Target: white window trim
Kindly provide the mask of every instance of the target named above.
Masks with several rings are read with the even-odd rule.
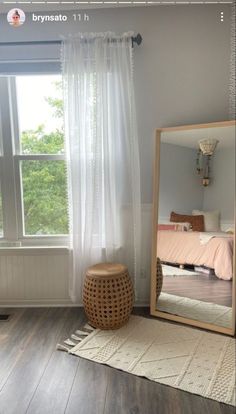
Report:
[[[38,154],[28,155],[20,154],[19,132],[17,111],[16,92],[16,86],[15,77],[0,77],[0,89],[1,93],[0,108],[0,169],[3,217],[3,238],[0,238],[0,248],[6,246],[22,247],[23,246],[68,246],[69,242],[69,235],[42,235],[30,236],[24,235],[23,208],[23,196],[20,173],[20,161],[25,160],[65,160],[65,155],[61,154]]]

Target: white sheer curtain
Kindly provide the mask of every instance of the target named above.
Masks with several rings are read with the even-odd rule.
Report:
[[[65,114],[65,128],[69,192],[70,234],[71,238],[72,267],[70,278],[70,295],[73,301],[81,302],[81,296],[85,272],[88,266],[100,262],[121,262],[127,265],[136,289],[140,271],[141,219],[140,204],[140,172],[138,142],[135,113],[132,66],[133,62],[131,32],[117,38],[113,33],[100,33],[98,34],[80,34],[64,39],[62,45],[62,61]]]

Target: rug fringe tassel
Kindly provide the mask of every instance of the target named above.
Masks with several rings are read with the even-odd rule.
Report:
[[[73,339],[77,341],[81,341],[82,339],[76,335],[72,334],[71,337]]]
[[[69,338],[63,342],[65,343],[65,344],[70,346],[74,346],[77,344],[74,342]]]
[[[76,332],[76,335],[86,336],[89,335],[89,332],[87,332],[80,330],[76,330],[75,334]]]
[[[63,345],[59,344],[57,344],[56,348],[57,350],[69,352],[70,350],[71,349]]]
[[[91,330],[91,331],[95,330],[95,328],[91,326],[91,325],[87,323],[86,325],[85,323],[84,329]]]
[[[93,327],[88,323],[86,323],[83,329],[86,329],[91,332],[88,332],[84,331],[79,329],[75,331],[75,334],[72,334],[71,337],[62,342],[64,342],[65,345],[58,344],[57,343],[56,349],[61,351],[70,352],[71,348],[72,347],[76,346],[78,342],[79,342],[86,338],[80,338],[82,337],[80,336],[85,337],[91,334],[92,330],[93,331],[96,329]],[[73,342],[71,339],[72,339],[74,340]],[[75,343],[74,341],[76,341],[78,341]],[[64,346],[67,345],[69,346]]]

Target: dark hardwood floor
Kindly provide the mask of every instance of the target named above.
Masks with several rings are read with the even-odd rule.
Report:
[[[82,359],[56,350],[56,343],[61,342],[77,329],[82,327],[87,320],[82,308],[37,308],[17,309],[0,309],[0,313],[11,313],[12,315],[8,322],[0,322],[0,414],[131,414],[231,414],[235,413],[234,407],[229,406],[160,384],[105,366]],[[135,308],[135,313],[148,316],[148,309]]]
[[[163,286],[162,291],[171,294],[200,300],[217,304],[232,307],[232,281],[222,280],[213,275],[198,275],[188,276],[181,276],[167,277],[169,276],[163,278]]]

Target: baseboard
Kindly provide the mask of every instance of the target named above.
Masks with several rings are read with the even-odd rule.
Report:
[[[53,300],[14,300],[0,301],[0,306],[1,308],[14,307],[76,307],[83,306],[82,304],[74,303],[72,303],[69,299],[65,299],[57,300],[53,299]]]
[[[33,307],[83,307],[83,303],[72,303],[71,301],[67,300],[55,301],[57,300],[47,301],[39,301],[28,300],[24,301],[0,301],[0,308],[19,308],[24,307],[22,308]],[[134,304],[134,307],[149,307],[150,305],[149,303],[143,302],[139,302]]]

